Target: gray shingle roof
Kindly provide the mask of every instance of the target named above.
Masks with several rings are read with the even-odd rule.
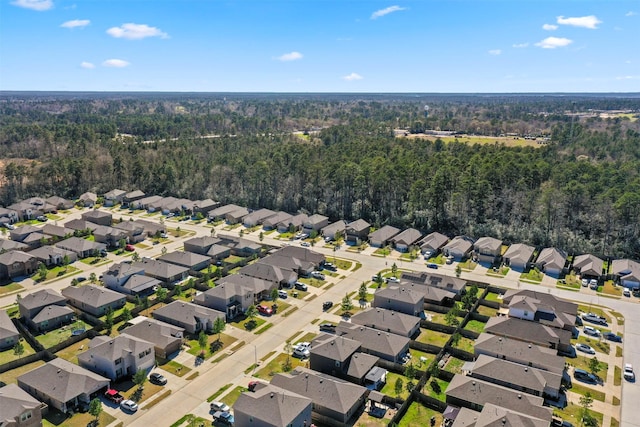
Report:
[[[167,253],[158,258],[158,260],[181,266],[185,267],[190,268],[203,263],[208,263],[212,260],[210,257],[190,252],[175,251],[173,252]]]
[[[410,228],[403,231],[391,239],[397,246],[399,244],[408,246],[418,241],[422,237],[422,233],[418,230],[413,228]]]
[[[478,251],[499,251],[502,245],[502,241],[498,239],[491,237],[480,237],[474,244],[474,248]]]
[[[542,249],[535,263],[547,268],[549,267],[553,268],[560,269],[564,268],[567,256],[566,252],[560,249],[551,247]]]
[[[325,334],[321,334],[312,341],[311,351],[310,351],[312,360],[315,355],[323,357],[332,360],[343,362],[347,361],[361,346],[360,342],[355,340],[330,334]]]
[[[13,250],[0,254],[0,264],[5,265],[11,265],[15,263],[23,263],[28,262],[34,258],[33,256],[27,253],[17,250]]]
[[[9,316],[5,310],[0,310],[0,342],[8,338],[17,336],[19,333]]]
[[[66,297],[87,305],[94,308],[98,308],[126,298],[120,293],[116,292],[104,287],[88,284],[90,285],[78,286],[70,286],[62,290],[62,294]]]
[[[362,349],[373,351],[394,358],[399,355],[408,346],[410,339],[406,337],[392,333],[384,332],[368,327],[341,321],[336,329],[336,334],[340,336],[345,336],[354,340],[359,341],[362,345]]]
[[[351,322],[356,324],[370,327],[379,330],[391,332],[405,336],[409,336],[414,329],[419,326],[420,320],[418,317],[381,308],[372,308],[367,310],[356,313],[351,318]]]
[[[234,411],[241,412],[265,423],[264,425],[279,426],[289,426],[301,412],[306,410],[311,411],[312,400],[301,395],[270,384],[258,388],[252,392],[245,392],[240,395],[233,406]]]
[[[385,225],[379,229],[375,231],[370,233],[368,237],[369,241],[379,241],[383,242],[388,240],[397,235],[401,230],[395,227],[389,225]]]
[[[36,292],[28,294],[23,297],[19,299],[18,304],[29,310],[53,304],[63,304],[67,301],[61,294],[53,290],[49,289],[43,289]]]
[[[37,313],[38,314],[31,319],[35,323],[40,323],[44,321],[48,321],[59,318],[65,316],[74,314],[73,310],[68,307],[64,306],[54,305],[49,306],[45,307]]]
[[[30,409],[37,409],[42,405],[41,402],[36,399],[23,390],[16,384],[8,384],[0,389],[0,426],[12,426],[15,421],[15,418],[21,415]]]
[[[402,302],[406,302],[411,304],[415,304],[424,299],[424,292],[419,292],[419,288],[410,285],[408,286],[402,285],[400,286],[390,286],[386,288],[383,288],[376,290],[375,295],[377,297],[390,299],[396,301]]]
[[[483,354],[488,354],[497,357],[505,357],[506,360],[517,361],[534,361],[534,366],[549,370],[553,372],[560,373],[564,370],[565,359],[557,355],[557,351],[552,349],[505,337],[502,337],[484,332],[476,339],[474,348],[476,355]]]
[[[535,249],[534,247],[521,243],[517,243],[510,246],[504,254],[503,256],[504,258],[516,263],[525,264],[530,261]]]
[[[589,254],[583,254],[575,257],[573,261],[573,268],[578,269],[581,274],[594,275],[598,276],[602,274],[604,261],[596,256]]]
[[[94,355],[98,355],[111,361],[128,356],[132,352],[135,356],[149,349],[153,349],[152,343],[125,333],[112,338],[99,336],[90,341],[88,350],[78,355],[79,361],[88,363]]]
[[[226,319],[226,314],[219,311],[215,310],[199,305],[182,301],[175,301],[167,305],[159,308],[152,313],[153,316],[161,316],[165,318],[173,320],[182,324],[195,324],[197,319],[206,319],[213,323],[218,318]]]
[[[152,343],[158,347],[163,348],[176,341],[182,339],[184,333],[184,329],[170,324],[153,319],[145,319],[121,331],[121,334],[127,334]]]

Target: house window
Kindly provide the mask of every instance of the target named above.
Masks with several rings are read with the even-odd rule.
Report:
[[[335,361],[335,365],[336,367],[340,367],[341,363],[340,361]]]
[[[32,418],[32,412],[30,411],[28,412],[26,412],[21,415],[21,421],[23,421],[23,422]]]
[[[147,355],[151,353],[151,349],[147,349],[145,352],[145,355]]]
[[[139,358],[141,359],[145,356],[145,352],[141,352],[140,354],[139,352]]]
[[[122,363],[122,358],[119,358],[115,360],[115,365],[118,365]]]
[[[524,316],[528,316],[528,311],[525,310],[524,312]]]

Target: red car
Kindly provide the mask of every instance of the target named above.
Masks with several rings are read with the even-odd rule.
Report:
[[[135,251],[135,247],[133,245],[129,244],[128,243],[125,247],[125,250],[128,251]]]
[[[262,305],[258,305],[257,308],[258,312],[262,314],[267,316],[271,316],[273,313],[273,312],[272,308],[261,304]]]

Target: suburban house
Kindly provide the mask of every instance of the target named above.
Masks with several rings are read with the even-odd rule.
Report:
[[[19,220],[18,212],[14,210],[5,208],[4,207],[0,207],[0,224],[4,225],[7,224],[12,224],[18,222]]]
[[[295,271],[299,275],[303,276],[307,276],[315,270],[316,266],[313,262],[300,260],[300,259],[278,254],[278,253],[265,257],[260,262],[275,266],[281,268]]]
[[[423,285],[441,289],[454,294],[455,295],[462,295],[466,285],[466,281],[460,278],[427,272],[411,272],[403,271],[400,279],[402,283],[409,283],[417,285]]]
[[[126,243],[129,243],[129,234],[127,231],[109,226],[105,226],[99,225],[93,232],[94,242],[103,244],[107,247],[112,248],[116,248],[120,246],[120,242],[123,241]]]
[[[0,310],[0,350],[4,350],[6,349],[13,348],[20,338],[19,332],[11,320],[11,319],[5,310]]]
[[[176,301],[155,310],[152,314],[153,318],[182,328],[188,333],[195,335],[201,331],[212,332],[214,324],[217,318],[221,318],[226,321],[224,312],[215,310],[199,305],[182,301]]]
[[[7,427],[38,427],[42,426],[42,412],[48,407],[30,395],[15,384],[8,384],[0,389],[0,426]]]
[[[592,279],[599,280],[603,273],[603,269],[604,261],[596,256],[589,254],[574,256],[572,268],[576,274],[579,274],[582,279]]]
[[[28,276],[34,273],[38,269],[39,260],[28,253],[17,250],[13,250],[11,251],[0,254],[0,280],[13,278],[23,276]]]
[[[29,246],[20,242],[15,241],[2,238],[0,238],[0,254],[6,252],[14,250],[24,251],[29,249]]]
[[[502,250],[502,241],[492,237],[481,237],[474,243],[473,248],[476,257],[479,264],[487,266],[491,266],[499,261]]]
[[[403,231],[390,239],[394,246],[397,251],[404,252],[408,252],[411,246],[418,242],[422,237],[422,233],[414,228],[410,228]]]
[[[534,321],[545,325],[567,330],[573,331],[577,316],[578,305],[547,293],[538,292],[531,290],[508,290],[504,295],[502,301],[504,306],[508,307],[508,312],[510,317],[516,317],[525,320]]]
[[[328,217],[318,214],[314,214],[307,217],[303,224],[303,228],[309,235],[313,231],[319,232],[325,227],[329,224]]]
[[[87,408],[92,399],[101,395],[109,386],[110,380],[77,365],[60,358],[57,358],[22,375],[17,378],[18,386],[35,398],[64,413],[74,412],[82,408]]]
[[[58,210],[67,210],[73,208],[74,204],[73,201],[63,198],[59,196],[52,196],[45,199],[46,203],[54,207]]]
[[[260,279],[274,283],[278,287],[281,285],[288,287],[294,285],[297,280],[298,276],[295,271],[271,265],[261,260],[262,261],[247,265],[239,269],[237,273],[240,274]]]
[[[567,253],[562,250],[557,248],[549,247],[541,250],[535,262],[536,266],[547,275],[556,278],[560,277],[564,273],[564,269],[567,257]]]
[[[468,362],[462,367],[463,372],[472,377],[518,391],[541,397],[548,397],[556,400],[560,395],[560,391],[562,380],[562,375],[554,372],[539,369],[500,359],[481,354],[474,362]]]
[[[227,213],[224,216],[225,222],[229,224],[236,224],[241,222],[244,217],[250,214],[250,210],[244,207],[239,207],[237,209]]]
[[[147,196],[138,200],[129,203],[129,208],[136,210],[136,209],[145,210],[150,212],[154,211],[149,207],[153,204],[161,200],[162,196],[155,195],[151,196]]]
[[[495,335],[483,332],[479,336],[475,341],[474,350],[474,354],[477,359],[481,355],[485,355],[513,362],[522,365],[553,372],[557,374],[563,374],[565,367],[565,361],[564,357],[558,355],[556,350],[536,345],[519,340]]]
[[[106,212],[100,210],[94,209],[95,210],[90,210],[81,214],[81,218],[86,221],[91,222],[98,225],[111,226],[112,224],[112,213]]]
[[[376,364],[380,359],[376,356],[360,352],[361,343],[355,340],[330,334],[326,334],[322,333],[312,341],[309,362],[309,366],[312,370],[316,371],[347,380],[362,385],[367,374]]]
[[[201,237],[196,237],[189,239],[184,242],[184,249],[185,251],[202,255],[206,255],[210,248],[215,245],[219,245],[222,241],[221,239],[214,237],[205,236]]]
[[[85,192],[79,196],[77,201],[84,207],[92,207],[97,203],[98,197],[96,193],[89,192]]]
[[[289,373],[280,373],[273,376],[271,384],[306,397],[312,400],[313,404],[312,411],[322,417],[327,417],[340,423],[349,424],[354,417],[360,414],[365,404],[367,389],[361,386],[301,367]]]
[[[355,324],[365,326],[382,331],[392,333],[410,338],[412,338],[419,334],[420,328],[420,319],[419,317],[381,308],[372,308],[354,314],[349,320]]]
[[[66,306],[66,299],[54,290],[44,289],[39,291],[29,294],[19,299],[18,304],[20,313],[27,325],[37,332],[43,332],[57,328],[61,325],[71,323],[74,319],[74,314],[73,310]]]
[[[103,280],[105,287],[117,292],[132,295],[140,295],[142,296],[149,295],[153,292],[153,288],[161,284],[159,280],[144,275],[144,269],[140,267],[135,267],[131,264],[127,263],[119,263],[110,266],[108,270],[103,275]]]
[[[125,232],[127,242],[133,244],[138,243],[144,240],[147,234],[145,232],[145,227],[139,223],[132,221],[123,221],[113,226],[113,230],[114,229]]]
[[[89,343],[87,351],[78,354],[78,362],[80,366],[91,371],[108,378],[113,381],[132,376],[139,370],[149,370],[155,365],[155,358],[154,345],[147,341],[132,336],[125,333],[112,338],[105,336],[98,336],[92,339]]]
[[[233,406],[235,425],[240,426],[273,427],[307,427],[311,425],[313,403],[311,399],[271,384],[259,383],[252,392],[246,391],[240,394]]]
[[[133,202],[143,199],[145,197],[145,193],[140,190],[135,190],[125,194],[122,200],[123,204],[123,205],[128,206]]]
[[[286,223],[292,218],[292,215],[284,211],[280,211],[265,219],[262,224],[265,230],[272,230],[277,228],[279,223],[283,222]]]
[[[547,347],[562,352],[569,352],[571,348],[570,340],[573,334],[569,331],[564,329],[560,329],[533,322],[512,317],[491,317],[486,324],[484,331],[495,335],[518,340],[528,343]]]
[[[345,240],[347,244],[356,245],[360,244],[367,239],[370,229],[371,225],[366,221],[362,219],[358,219],[347,224],[345,231]]]
[[[28,253],[48,267],[60,265],[64,265],[65,259],[69,264],[77,261],[77,254],[71,251],[54,246],[43,246]]]
[[[65,249],[76,253],[79,258],[86,258],[92,256],[97,256],[98,254],[106,252],[106,245],[104,244],[76,237],[71,237],[55,244],[59,248]]]
[[[611,272],[617,279],[621,286],[632,289],[636,289],[640,288],[640,263],[636,261],[628,259],[619,259],[617,260],[613,260],[611,264]]]
[[[150,221],[141,219],[137,219],[132,223],[143,228],[143,233],[150,237],[158,237],[166,233],[166,226],[157,222]]]
[[[171,286],[187,278],[189,270],[188,268],[153,259],[142,259],[141,261],[131,264],[135,267],[143,269],[146,276],[154,278],[160,281],[165,285]]]
[[[388,332],[384,332],[376,329],[347,322],[341,320],[336,329],[336,335],[352,339],[358,341],[362,344],[361,351],[390,361],[400,363],[406,355],[409,349],[410,338]]]
[[[454,422],[450,427],[490,427],[497,426],[514,427],[518,426],[539,427],[548,427],[550,422],[489,403],[487,403],[480,412],[469,409],[465,407],[460,408],[456,408],[457,415]]]
[[[424,293],[419,291],[412,286],[390,286],[386,288],[377,289],[374,295],[373,307],[385,309],[414,316],[420,316],[424,310]]]
[[[503,263],[508,266],[513,270],[520,272],[523,272],[528,269],[531,260],[535,251],[534,247],[521,243],[517,243],[509,246],[509,247],[503,256]]]
[[[32,197],[11,205],[6,208],[11,211],[15,211],[19,219],[25,221],[34,219],[38,216],[48,213],[57,208],[47,203],[46,203],[44,199],[37,197]]]
[[[25,226],[18,227],[13,230],[10,230],[9,234],[12,241],[23,242],[30,234],[35,233],[40,234],[40,237],[44,237],[40,228],[30,225],[23,225]]]
[[[297,246],[286,246],[280,249],[279,249],[272,254],[274,255],[295,258],[301,261],[312,262],[318,269],[325,261],[325,256],[322,254],[306,248]]]
[[[113,206],[122,202],[127,192],[123,190],[118,189],[114,189],[104,194],[103,199],[104,197],[104,206],[107,207]]]
[[[248,214],[242,218],[243,225],[248,228],[261,224],[267,219],[277,214],[275,212],[269,209],[264,208],[252,212]]]
[[[280,221],[277,224],[277,229],[279,233],[284,233],[292,229],[296,231],[300,230],[300,229],[308,220],[308,214],[301,213],[296,215],[292,216],[286,220]],[[269,221],[273,220],[270,217]],[[309,235],[311,230],[308,230]]]
[[[207,256],[191,252],[174,251],[174,252],[167,253],[158,258],[158,260],[186,268],[188,269],[190,274],[195,274],[211,265],[211,258]]]
[[[97,224],[80,219],[74,219],[69,221],[64,224],[65,228],[72,229],[77,237],[77,233],[88,232],[86,231],[91,231],[91,232],[99,227]]]
[[[259,254],[262,250],[262,245],[254,242],[250,240],[232,236],[224,235],[219,235],[220,240],[220,245],[225,246],[229,248],[232,255],[243,257],[247,257],[251,256],[255,254]]]
[[[161,358],[168,358],[168,356],[180,350],[182,344],[184,333],[184,329],[164,322],[142,316],[138,316],[130,321],[132,325],[122,330],[120,334],[127,334],[142,340],[152,343],[154,346],[155,355]]]
[[[228,204],[221,206],[217,207],[209,211],[207,215],[208,219],[212,221],[220,220],[225,218],[226,214],[242,209],[247,209],[233,204]]]
[[[213,209],[219,206],[221,204],[218,202],[213,200],[208,198],[208,199],[194,201],[193,203],[192,214],[196,214],[200,213],[206,217],[208,212]]]
[[[443,254],[448,257],[453,257],[454,260],[458,262],[462,261],[464,259],[469,257],[473,248],[474,240],[467,236],[456,236],[447,243],[442,249]]]
[[[464,375],[456,374],[449,384],[446,390],[446,404],[467,408],[478,411],[482,411],[484,405],[491,404],[509,409],[545,421],[549,426],[552,416],[552,408],[542,406],[545,400],[541,397],[535,396],[525,393],[516,393],[511,389],[468,376]]]
[[[278,289],[277,283],[259,278],[245,275],[240,273],[238,274],[234,274],[221,278],[216,281],[216,286],[224,284],[231,284],[238,285],[242,288],[246,288],[250,290],[252,295],[253,303],[257,303],[264,299],[269,298],[271,293],[274,289]]]
[[[368,240],[370,245],[374,247],[384,247],[390,244],[390,239],[397,235],[401,230],[395,227],[389,225],[385,225],[379,229],[372,232],[368,235]]]
[[[45,235],[46,238],[52,238],[63,239],[72,236],[74,232],[74,230],[65,227],[59,226],[52,224],[46,224],[41,228],[41,232]]]
[[[250,306],[254,304],[254,293],[252,289],[244,285],[229,282],[219,283],[214,287],[208,290],[195,296],[194,301],[196,304],[226,313],[226,318],[230,320],[244,313]],[[236,275],[226,276],[231,277]]]
[[[96,317],[100,317],[106,314],[110,308],[113,312],[123,307],[126,302],[126,297],[122,294],[101,286],[89,284],[82,286],[70,286],[62,290],[62,295],[68,299],[68,303],[73,306]]]
[[[25,319],[30,319],[37,315],[40,310],[49,305],[57,305],[62,307],[66,307],[66,300],[62,295],[55,291],[50,289],[43,289],[32,293],[28,294],[18,299],[18,304],[20,315]]]
[[[332,240],[336,240],[339,235],[344,236],[345,231],[347,226],[345,220],[339,220],[335,222],[328,225],[321,229],[321,232],[324,237]]]

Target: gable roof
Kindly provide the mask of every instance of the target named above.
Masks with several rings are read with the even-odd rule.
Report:
[[[41,260],[47,260],[53,257],[60,256],[62,257],[66,256],[75,255],[73,252],[65,249],[54,246],[43,246],[33,250],[29,252],[29,254]]]
[[[312,340],[312,344],[310,352],[312,358],[317,355],[335,361],[346,362],[353,354],[359,350],[361,346],[360,342],[346,337],[323,333]]]
[[[466,285],[466,281],[457,277],[442,275],[442,274],[426,272],[411,272],[403,271],[400,278],[402,282],[408,282],[420,285],[426,285],[457,293],[462,291]]]
[[[18,300],[18,305],[30,310],[54,304],[63,305],[66,303],[66,299],[59,293],[51,289],[43,289],[26,295]]]
[[[50,305],[41,309],[31,320],[35,323],[40,323],[45,321],[49,321],[55,319],[65,316],[74,315],[74,311],[70,308],[66,306],[54,305]]]
[[[489,237],[485,236],[478,239],[474,244],[474,249],[478,251],[492,251],[492,252],[500,250],[502,245],[502,241],[493,237]]]
[[[473,239],[467,236],[456,236],[445,245],[443,249],[451,251],[452,250],[456,250],[462,253],[465,253],[471,250],[474,242]]]
[[[270,255],[262,259],[261,262],[279,267],[296,271],[300,270],[305,271],[313,270],[316,264],[312,262],[300,260],[300,259],[277,254]]]
[[[536,264],[540,265],[544,268],[550,267],[557,269],[563,269],[566,261],[567,255],[563,250],[552,247],[541,249],[539,256],[536,261]]]
[[[511,289],[506,291],[503,297],[503,304],[509,304],[514,296],[526,296],[535,300],[540,301],[540,303],[553,308],[557,312],[565,313],[573,316],[577,316],[578,308],[578,304],[561,298],[556,297],[546,292],[538,292],[534,290],[528,290],[526,289],[520,290]]]
[[[249,221],[253,222],[257,224],[275,215],[277,213],[269,209],[263,208],[252,212],[244,216],[242,219],[245,223]]]
[[[211,259],[210,257],[191,252],[174,251],[174,252],[167,253],[158,258],[158,260],[181,266],[190,268],[199,264],[204,263],[210,263]]]
[[[381,308],[372,308],[354,314],[351,318],[351,322],[356,324],[370,327],[378,330],[392,332],[405,336],[409,336],[419,325],[420,321],[419,317]]]
[[[17,241],[0,238],[0,252],[5,252],[15,250],[23,250],[29,248],[29,246],[23,243]]]
[[[102,211],[97,209],[93,209],[88,211],[81,214],[81,218],[87,221],[92,222],[94,222],[91,220],[99,220],[109,218],[107,219],[112,219],[112,215],[111,213]]]
[[[364,378],[373,369],[383,369],[375,366],[380,359],[376,356],[361,352],[357,352],[352,355],[348,362],[349,364],[347,371],[347,376],[360,379]]]
[[[308,217],[304,222],[312,226],[323,222],[329,219],[328,218],[327,216],[321,215],[316,213]],[[300,214],[303,215],[305,214]]]
[[[424,293],[419,291],[412,286],[399,285],[401,286],[391,286],[384,288],[377,289],[374,295],[377,297],[390,299],[395,301],[404,302],[412,304],[416,304],[424,300]]]
[[[612,273],[619,276],[623,280],[640,281],[640,263],[636,261],[628,259],[618,259],[612,261],[611,268]]]
[[[57,243],[55,246],[72,251],[77,252],[84,252],[92,250],[99,250],[106,249],[106,245],[104,244],[77,237],[71,237],[69,238]]]
[[[154,317],[158,315],[173,320],[182,324],[192,325],[197,323],[198,319],[210,321],[212,324],[218,318],[226,318],[225,313],[199,305],[178,300],[155,310],[152,314]]]
[[[274,227],[278,225],[278,224],[282,222],[287,223],[293,216],[290,214],[286,212],[282,211],[278,211],[273,215],[269,216],[268,218],[264,219],[264,225],[267,226]]]
[[[298,259],[302,261],[306,261],[311,262],[317,265],[325,261],[325,256],[322,254],[306,248],[297,246],[285,246],[273,253],[275,255],[290,257]]]
[[[13,250],[0,254],[0,264],[3,265],[9,266],[16,263],[25,263],[29,262],[35,258],[35,257],[25,252],[18,250]]]
[[[104,274],[106,276],[113,276],[118,280],[129,276],[136,275],[140,275],[144,274],[144,268],[140,266],[125,262],[115,264],[111,265],[108,269]]]
[[[238,273],[276,283],[285,282],[291,282],[297,280],[297,275],[294,271],[265,263],[262,260],[253,264],[246,265],[238,270]]]
[[[419,241],[418,244],[422,250],[430,249],[437,250],[443,247],[447,243],[449,239],[446,235],[436,232],[432,232]]]
[[[553,372],[560,373],[564,370],[565,360],[563,357],[557,355],[557,351],[549,348],[536,345],[518,340],[482,332],[475,342],[474,349],[476,355],[486,353],[496,357],[503,357],[507,360],[516,361],[516,360],[531,361],[535,362],[535,366],[542,367]]]
[[[140,261],[133,263],[133,267],[139,267],[144,269],[146,275],[165,278],[170,278],[184,274],[188,272],[188,268],[154,259],[144,259]]]
[[[335,233],[345,231],[346,229],[346,222],[343,220],[339,220],[326,226],[321,229],[322,234],[326,236],[330,235],[334,235]]]
[[[14,337],[20,334],[5,310],[0,310],[0,343],[7,338]]]
[[[88,202],[86,201],[94,203],[97,201],[97,194],[92,192],[86,192],[82,194],[78,197],[78,198],[79,201]]]
[[[233,406],[234,411],[244,413],[257,420],[262,421],[263,425],[280,426],[288,426],[292,424],[296,417],[305,410],[311,412],[312,400],[299,394],[290,391],[276,386],[272,384],[265,384],[264,386],[258,387],[252,392],[242,392]]]
[[[307,397],[311,399],[315,404],[334,411],[340,414],[345,414],[359,402],[363,399],[367,391],[364,387],[301,367],[297,367],[294,371],[285,374],[281,373],[274,375],[271,381],[272,384]]]
[[[177,340],[181,340],[184,333],[184,329],[155,319],[145,318],[141,320],[132,319],[137,322],[136,323],[122,330],[120,334],[127,334],[152,343],[157,347],[164,348]]]
[[[218,281],[215,287],[196,295],[194,299],[194,302],[199,305],[208,306],[208,301],[212,300],[219,300],[228,301],[236,297],[248,297],[253,298],[253,290],[245,284],[236,283],[228,280],[226,282]],[[225,280],[237,275],[231,275],[224,278]]]
[[[205,249],[215,244],[219,244],[222,240],[218,238],[209,236],[202,236],[200,237],[196,237],[189,239],[184,242],[185,245],[189,245],[194,246]]]
[[[15,419],[27,411],[27,410],[41,408],[42,403],[30,395],[15,384],[8,384],[0,389],[0,426],[10,426],[14,425]]]
[[[102,336],[98,336],[89,342],[89,349],[82,353],[78,354],[78,360],[81,362],[89,363],[94,356],[98,356],[113,361],[119,358],[123,358],[132,353],[136,356],[142,352],[154,347],[153,344],[142,339],[124,333],[112,338]]]
[[[74,230],[60,226],[52,224],[46,224],[41,228],[42,233],[46,235],[60,237],[64,237],[68,235],[73,234]]]
[[[497,335],[518,339],[522,341],[537,343],[541,345],[546,345],[557,349],[557,344],[570,345],[571,335],[571,331],[565,330],[543,325],[543,324],[511,317],[491,317],[486,324],[484,331]]]
[[[93,308],[98,308],[116,302],[125,298],[121,293],[116,292],[104,287],[89,284],[82,286],[70,286],[62,290],[63,295],[68,298],[79,302]]]
[[[363,231],[369,227],[371,226],[368,222],[363,219],[358,219],[347,224],[346,228],[347,232],[359,232]]]
[[[290,218],[285,221],[281,221],[276,225],[281,226],[287,226],[291,225],[297,228],[309,222],[309,218],[310,218],[307,214],[303,213],[299,213],[290,217]]]
[[[363,349],[374,351],[380,354],[395,357],[399,355],[404,349],[408,348],[410,340],[408,337],[388,332],[384,332],[370,327],[354,324],[347,322],[341,321],[336,328],[336,335],[341,336],[345,336],[361,343]]]
[[[18,377],[18,384],[23,383],[30,387],[55,400],[61,402],[67,402],[76,397],[82,394],[88,394],[108,385],[110,380],[72,363],[60,358],[56,358],[45,364],[29,372]]]
[[[118,189],[114,189],[104,194],[104,198],[107,199],[111,199],[120,197],[125,195],[126,193],[126,191]]]
[[[384,242],[390,239],[400,233],[400,229],[389,225],[385,225],[377,230],[373,232],[369,233],[368,237],[369,241],[379,241]]]
[[[141,198],[145,196],[145,193],[140,190],[136,190],[126,193],[124,197],[127,199],[136,198]]]
[[[74,230],[84,230],[89,229],[93,231],[99,227],[99,225],[95,224],[95,223],[80,219],[74,219],[65,223],[64,226],[69,229]]]
[[[235,273],[216,280],[216,285],[235,285],[239,286],[243,289],[247,289],[256,294],[272,288],[274,282],[240,273]],[[237,288],[234,292],[238,292]],[[231,292],[228,288],[227,291]]]
[[[522,243],[517,243],[510,246],[504,254],[503,256],[504,258],[516,263],[525,264],[529,262],[536,248]]]
[[[410,228],[403,231],[391,239],[397,246],[399,244],[408,246],[418,241],[422,237],[422,233],[416,229]]]
[[[603,260],[593,255],[589,254],[577,255],[579,256],[574,257],[573,264],[573,269],[578,269],[581,275],[589,275],[598,276],[602,275],[604,262]]]

